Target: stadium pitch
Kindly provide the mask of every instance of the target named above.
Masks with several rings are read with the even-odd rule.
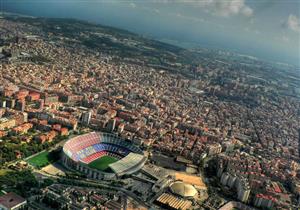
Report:
[[[118,159],[114,157],[108,156],[104,156],[88,164],[89,167],[92,168],[103,171],[107,170],[109,166],[109,164],[113,163],[118,161]]]

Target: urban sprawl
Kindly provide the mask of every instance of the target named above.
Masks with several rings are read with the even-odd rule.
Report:
[[[100,45],[100,51],[78,43],[81,38],[91,37],[91,33],[77,32],[78,41],[58,32],[65,29],[57,23],[51,32],[20,18],[0,18],[0,183],[0,209],[172,209],[300,209],[300,171],[299,154],[300,128],[299,78],[287,74],[287,67],[277,75],[285,75],[276,79],[272,76],[248,74],[244,69],[261,69],[263,64],[253,58],[248,58],[253,64],[243,64],[237,60],[229,63],[216,59],[206,58],[192,66],[174,62],[173,67],[185,69],[183,73],[154,65],[147,65],[147,61],[137,58],[123,58],[107,51],[101,52],[101,46],[107,50],[107,45]],[[114,170],[106,173],[90,172],[87,167],[76,166],[73,162],[85,160],[89,163],[103,155],[109,155],[119,161],[108,165]],[[109,34],[93,33],[99,36],[127,46],[136,46],[141,44],[134,40],[119,39]],[[72,159],[72,169],[61,160],[67,157]],[[87,144],[75,148],[76,137]],[[139,167],[129,171],[125,166],[135,167],[135,163]],[[98,156],[88,156],[96,151]],[[63,146],[69,141],[68,149]],[[90,146],[87,152],[83,146]],[[71,152],[78,154],[78,159]]]

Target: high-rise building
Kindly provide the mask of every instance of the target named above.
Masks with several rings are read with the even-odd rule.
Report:
[[[110,119],[107,124],[106,126],[106,130],[109,132],[111,132],[115,130],[116,124],[116,119]]]
[[[92,111],[88,111],[83,113],[82,114],[81,119],[81,123],[84,125],[89,125],[91,119],[92,113]]]
[[[239,177],[237,181],[237,188],[238,200],[242,201],[243,202],[247,203],[250,195],[250,187],[246,178],[242,177]]]
[[[236,184],[237,180],[237,176],[234,174],[235,175],[230,174],[227,185],[231,188],[233,188]]]
[[[15,108],[16,101],[14,100],[16,99],[8,99],[6,102],[6,107],[11,109]]]
[[[38,99],[37,108],[42,110],[44,107],[44,100],[40,99],[39,101]]]
[[[229,174],[230,173],[226,172],[222,174],[221,178],[221,182],[225,187],[227,185],[229,177]]]
[[[6,100],[1,100],[0,103],[0,108],[5,108],[6,106]]]
[[[18,110],[24,112],[26,103],[25,100],[18,100],[16,103],[16,107],[15,105],[16,110]]]
[[[261,194],[257,194],[254,199],[254,205],[257,207],[263,207],[267,208],[272,209],[276,201],[276,199],[274,197],[266,195]]]

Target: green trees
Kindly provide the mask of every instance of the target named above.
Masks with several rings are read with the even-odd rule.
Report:
[[[20,143],[20,141],[15,139],[19,139],[15,137],[13,142],[11,138],[4,139],[3,142],[0,142],[0,152],[1,150],[0,159],[0,166],[7,162],[13,161],[17,159],[15,151],[19,151],[21,154],[23,158],[28,157],[43,150],[48,149],[57,143],[67,138],[67,136],[59,136],[51,142],[46,142],[42,144],[38,143],[34,140],[29,143]]]
[[[38,186],[38,183],[34,176],[30,170],[24,170],[20,171],[10,171],[0,177],[0,188],[2,188],[7,191],[15,191],[16,193],[26,197],[30,194],[31,189],[32,189]]]

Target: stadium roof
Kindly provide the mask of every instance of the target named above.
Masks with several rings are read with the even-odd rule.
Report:
[[[183,197],[194,197],[197,193],[197,191],[192,185],[178,181],[171,184],[170,188],[173,193],[179,195]]]
[[[145,156],[135,153],[129,153],[129,154],[120,160],[116,162],[109,165],[109,166],[118,176],[125,174],[130,171],[132,174],[132,171],[136,169],[137,170],[139,169],[139,165],[140,165],[144,163],[146,159]]]

